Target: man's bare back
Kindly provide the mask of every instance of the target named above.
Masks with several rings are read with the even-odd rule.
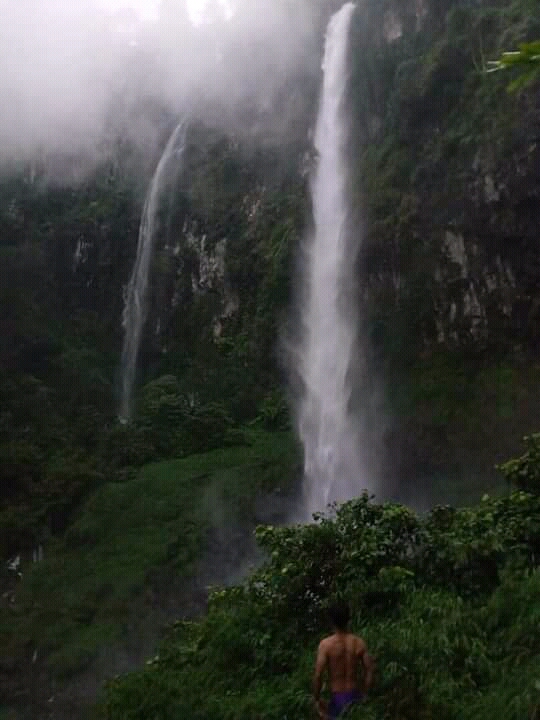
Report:
[[[313,682],[313,688],[314,696],[321,718],[336,718],[345,707],[361,700],[372,684],[373,678],[373,662],[367,651],[366,645],[363,639],[347,631],[348,615],[348,608],[341,606],[337,606],[331,611],[335,632],[321,641],[318,649]],[[328,676],[328,683],[331,694],[331,701],[329,707],[319,699],[322,688],[323,676],[326,672]],[[361,674],[361,685],[358,681]]]
[[[358,689],[358,675],[359,667],[367,650],[365,643],[362,639],[351,633],[337,632],[322,640],[319,646],[317,659],[328,669],[330,692],[343,692]]]

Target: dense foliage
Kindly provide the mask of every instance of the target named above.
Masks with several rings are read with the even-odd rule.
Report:
[[[353,609],[353,629],[362,633],[377,661],[377,681],[367,704],[349,713],[351,718],[490,720],[503,715],[510,720],[535,717],[540,701],[538,658],[540,654],[539,615],[540,497],[518,491],[500,499],[485,498],[477,508],[458,510],[439,506],[423,517],[397,504],[374,505],[367,495],[341,506],[333,516],[322,516],[313,524],[286,528],[261,527],[256,535],[268,561],[241,585],[212,594],[207,617],[198,623],[176,622],[157,654],[142,671],[110,681],[103,712],[109,720],[166,720],[183,717],[208,720],[310,718],[313,712],[308,688],[317,641],[327,626],[325,610],[335,597],[348,601]]]
[[[177,460],[150,464],[133,477],[102,484],[81,506],[64,535],[47,542],[40,563],[22,559],[20,566],[0,569],[0,580],[7,589],[0,598],[0,710],[4,703],[22,710],[22,719],[39,717],[56,687],[87,671],[100,681],[114,673],[127,656],[135,667],[152,651],[165,621],[202,612],[206,601],[206,586],[209,576],[225,583],[241,566],[253,560],[255,550],[251,531],[262,518],[283,517],[284,499],[294,497],[300,462],[296,441],[290,433],[266,433],[252,428],[244,433],[243,444]]]
[[[0,515],[0,557],[5,558],[14,553],[28,550],[65,528],[75,505],[109,475],[110,467],[102,452],[103,439],[115,417],[115,351],[119,334],[118,319],[121,307],[121,269],[125,267],[136,235],[138,207],[132,188],[109,177],[105,166],[76,188],[61,187],[27,167],[2,176],[0,191],[3,200],[0,224],[0,252],[1,256],[0,303],[2,309],[0,325],[0,460],[1,472]]]
[[[529,85],[538,79],[539,75],[540,51],[540,41],[536,41],[527,43],[521,43],[518,50],[504,52],[498,60],[488,62],[488,72],[510,69],[519,71],[508,87],[510,92],[514,92],[523,88]]]

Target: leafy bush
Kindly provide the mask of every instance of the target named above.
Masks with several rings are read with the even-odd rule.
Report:
[[[241,585],[212,593],[207,616],[200,623],[175,623],[157,654],[142,672],[115,679],[107,688],[105,704],[107,720],[190,717],[212,720],[310,718],[309,681],[318,638],[325,628],[327,606],[338,597],[348,601],[353,611],[353,628],[364,636],[378,663],[378,679],[369,704],[352,710],[350,718],[459,719],[492,720],[497,697],[505,703],[505,716],[517,720],[538,700],[536,662],[540,653],[538,622],[540,498],[520,491],[502,499],[486,499],[475,509],[436,508],[424,518],[397,504],[375,505],[366,494],[301,527],[259,527],[256,536],[268,560]]]
[[[503,474],[508,482],[523,491],[540,494],[540,433],[536,433],[524,438],[527,448],[526,452],[520,457],[516,459],[512,459],[500,465],[499,469]]]
[[[511,93],[522,89],[530,85],[538,79],[540,72],[540,40],[535,41],[527,43],[520,43],[517,50],[504,52],[498,60],[488,62],[488,72],[497,71],[507,69],[518,69],[519,73],[511,83],[508,88]]]
[[[258,420],[261,422],[263,429],[272,431],[279,430],[283,431],[290,429],[290,419],[289,408],[283,393],[279,390],[273,390],[265,395],[259,409]]]
[[[176,376],[167,375],[150,382],[144,387],[135,426],[152,440],[158,457],[179,457],[212,449],[228,444],[226,440],[232,436],[233,423],[223,402],[216,401],[201,403],[198,395],[185,392]]]

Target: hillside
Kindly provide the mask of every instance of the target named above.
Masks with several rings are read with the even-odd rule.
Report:
[[[477,508],[457,510],[441,505],[422,517],[398,504],[375,505],[366,495],[340,507],[335,516],[321,517],[317,523],[287,528],[260,527],[256,534],[268,560],[239,586],[212,593],[206,617],[196,622],[177,621],[153,658],[138,672],[109,681],[101,712],[109,720],[142,720],[150,717],[162,720],[185,717],[208,720],[313,718],[310,682],[317,642],[328,627],[325,610],[336,597],[349,603],[353,612],[353,629],[363,636],[377,661],[377,680],[366,705],[355,708],[346,717],[403,720],[442,718],[446,720],[491,720],[494,716],[515,720],[536,718],[540,707],[539,653],[540,576],[538,566],[540,543],[540,503],[537,495],[518,490],[498,500],[485,497]],[[506,476],[538,490],[538,436],[522,460],[506,466]]]
[[[106,677],[142,664],[154,647],[165,625],[174,619],[195,617],[205,611],[208,585],[229,583],[259,557],[253,542],[253,529],[258,522],[282,522],[297,496],[299,472],[298,451],[289,433],[264,433],[251,430],[242,446],[218,450],[181,460],[150,464],[129,481],[105,483],[83,504],[64,536],[46,544],[42,562],[24,561],[17,571],[3,573],[4,592],[0,605],[0,703],[17,709],[16,718],[46,718],[51,710],[56,718],[79,717]]]

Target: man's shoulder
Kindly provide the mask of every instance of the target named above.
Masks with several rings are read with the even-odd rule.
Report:
[[[322,638],[319,643],[319,649],[323,650],[332,648],[333,646],[337,645],[341,646],[344,640],[344,635],[337,636],[336,633]],[[359,636],[349,632],[345,637],[345,642],[348,644],[352,644],[358,652],[364,652],[367,648],[365,641]]]
[[[336,634],[332,634],[325,637],[320,641],[319,646],[320,651],[326,651],[331,652],[334,648],[340,644],[340,640]]]
[[[367,648],[366,644],[363,638],[357,635],[351,634],[351,638],[358,652],[365,652]]]

